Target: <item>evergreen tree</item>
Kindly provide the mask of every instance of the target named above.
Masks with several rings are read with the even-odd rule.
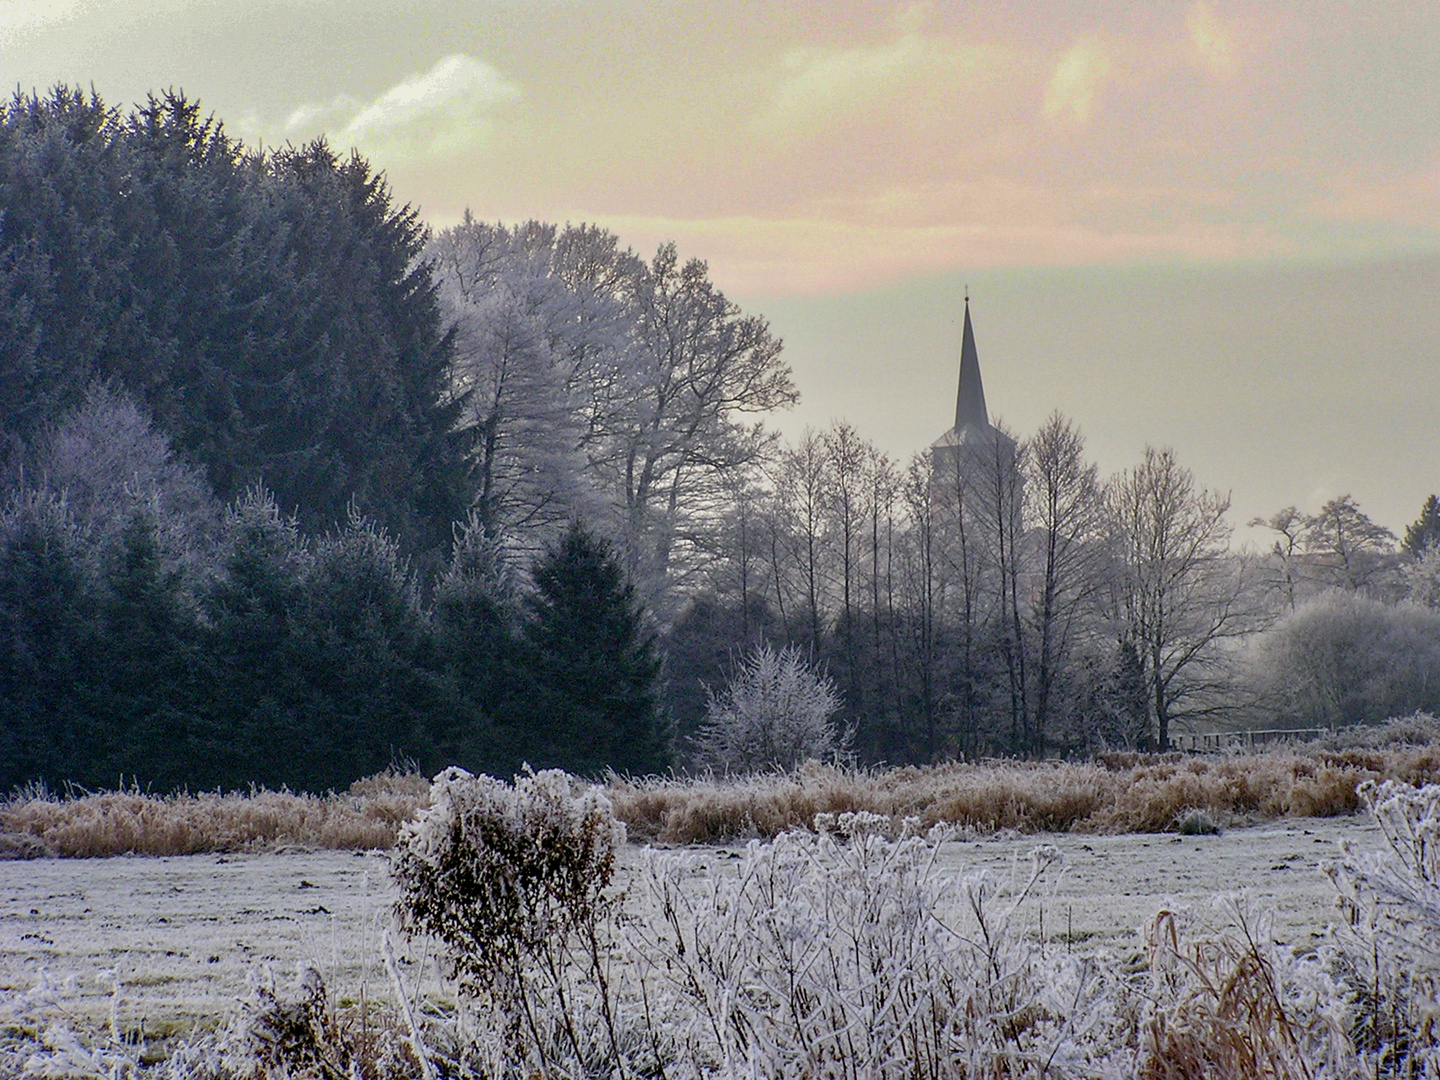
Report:
[[[534,767],[555,766],[591,776],[607,768],[634,773],[649,773],[662,769],[668,760],[657,717],[656,686],[660,666],[653,633],[647,628],[645,615],[610,545],[577,522],[538,560],[532,571],[533,591],[526,599],[525,660],[533,690],[528,696],[528,709],[511,711],[526,758]]]
[[[103,644],[95,655],[103,694],[91,704],[102,720],[96,743],[89,748],[93,769],[70,776],[90,784],[114,784],[124,775],[167,790],[183,785],[194,776],[189,759],[196,733],[194,710],[198,691],[196,646],[199,635],[192,613],[183,605],[181,572],[163,567],[154,518],[140,510],[127,521],[107,575],[108,590],[103,607]]]
[[[195,775],[209,778],[205,783],[231,787],[277,775],[277,767],[293,762],[293,750],[302,744],[306,722],[300,711],[306,689],[296,657],[296,624],[314,558],[294,519],[284,515],[268,490],[256,486],[235,502],[227,514],[223,569],[204,599],[209,628],[207,639],[211,695],[206,733],[194,756]],[[285,779],[300,787],[299,777],[288,773]]]
[[[305,685],[297,710],[301,723],[290,733],[297,750],[289,762],[286,782],[309,790],[339,789],[398,760],[414,759],[427,768],[435,734],[430,727],[441,714],[442,697],[431,671],[431,629],[419,599],[414,576],[397,543],[382,528],[353,510],[347,525],[319,540],[296,620],[291,658]]]
[[[515,703],[519,674],[518,637],[520,618],[518,589],[503,538],[488,533],[478,513],[473,512],[457,530],[451,561],[436,587],[434,601],[438,657],[452,705],[447,730],[437,732],[436,741],[443,757],[472,769],[502,772],[515,763],[517,750],[505,741],[510,729],[497,727],[494,721],[507,715]]]
[[[1424,503],[1418,520],[1407,527],[1401,546],[1405,553],[1413,557],[1421,557],[1428,548],[1440,546],[1440,498],[1431,493]]]
[[[0,791],[30,781],[60,782],[88,777],[95,732],[92,728],[90,660],[99,646],[97,574],[88,557],[88,544],[63,499],[46,492],[25,491],[14,494],[0,513]]]
[[[456,433],[462,402],[447,382],[454,346],[442,322],[430,266],[421,258],[426,230],[411,207],[393,207],[387,186],[361,157],[338,157],[322,142],[269,154],[250,152],[179,93],[160,94],[124,118],[97,99],[61,87],[48,96],[18,95],[0,109],[0,356],[0,410],[11,438],[30,441],[74,405],[94,380],[112,381],[146,407],[183,457],[203,467],[218,496],[228,501],[262,478],[284,506],[315,532],[341,524],[352,501],[399,539],[406,551],[438,564],[449,541],[451,524],[471,501],[466,435]]]

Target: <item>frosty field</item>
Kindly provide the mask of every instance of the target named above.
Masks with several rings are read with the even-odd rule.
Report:
[[[83,1025],[106,1021],[113,1003],[111,975],[119,980],[117,1021],[122,1029],[162,1037],[220,1021],[246,991],[247,974],[271,965],[282,976],[304,961],[313,961],[338,999],[390,998],[390,984],[379,958],[379,934],[388,921],[391,894],[387,859],[383,854],[327,851],[152,858],[56,859],[0,863],[0,998],[47,983],[57,991],[60,1008]],[[1361,851],[1379,848],[1382,838],[1367,816],[1299,820],[1231,830],[1217,836],[1056,834],[948,842],[941,863],[957,873],[986,866],[1005,873],[1039,843],[1054,844],[1064,855],[1063,872],[1024,909],[1028,932],[1084,950],[1106,948],[1123,954],[1139,948],[1139,928],[1161,909],[1189,910],[1202,930],[1227,922],[1214,897],[1245,890],[1257,911],[1273,914],[1276,938],[1301,946],[1334,919],[1333,887],[1317,868],[1344,835]],[[721,869],[737,861],[735,847],[704,848],[703,862]],[[625,850],[620,878],[638,861],[639,848]]]

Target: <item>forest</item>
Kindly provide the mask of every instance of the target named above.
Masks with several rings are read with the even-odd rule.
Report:
[[[1218,727],[1331,728],[1440,707],[1440,503],[1432,495],[1402,538],[1375,522],[1346,494],[1309,513],[1290,506],[1255,524],[1274,539],[1266,551],[1234,546],[1227,494],[1204,486],[1166,447],[1149,448],[1134,466],[1102,478],[1075,423],[1057,412],[1035,433],[997,432],[952,468],[929,452],[895,462],[846,422],[784,442],[763,421],[799,395],[767,321],[742,311],[670,243],[646,259],[596,225],[463,223],[434,233],[362,158],[320,143],[264,151],[244,146],[181,94],[160,94],[128,113],[63,86],[45,95],[16,94],[0,113],[0,784],[333,790],[397,762],[508,775],[524,763],[594,776],[710,766],[705,735],[764,656],[783,656],[829,695],[827,751],[861,765],[1166,749],[1178,733]]]

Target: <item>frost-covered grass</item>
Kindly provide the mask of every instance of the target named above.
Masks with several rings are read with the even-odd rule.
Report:
[[[20,792],[0,805],[0,858],[63,857],[89,858],[128,854],[159,856],[274,850],[289,847],[352,850],[387,849],[393,844],[399,823],[412,817],[428,796],[428,783],[421,776],[386,773],[357,782],[343,795],[318,796],[262,790],[241,794],[200,793],[159,796],[133,790],[57,795],[41,790]]]
[[[1249,755],[1182,756],[1109,755],[1093,763],[996,762],[866,770],[807,765],[792,771],[737,777],[610,778],[605,792],[632,838],[670,844],[714,844],[778,834],[812,825],[816,815],[863,812],[887,818],[893,832],[909,817],[979,835],[1001,831],[1105,834],[1178,831],[1199,813],[1219,828],[1287,818],[1317,818],[1356,813],[1362,808],[1356,787],[1366,781],[1396,780],[1414,785],[1440,782],[1440,745],[1395,745],[1366,749],[1281,749]],[[272,850],[284,848],[383,850],[393,845],[399,826],[427,804],[428,781],[417,775],[384,774],[357,782],[345,794],[320,796],[275,792],[157,796],[131,791],[57,796],[42,792],[19,793],[0,805],[0,857],[96,857],[121,854],[168,855]]]
[[[986,763],[859,771],[812,765],[793,772],[738,778],[613,780],[608,794],[633,835],[666,843],[714,843],[808,827],[816,814],[862,812],[880,815],[895,824],[914,816],[927,827],[943,823],[981,834],[998,831],[1115,833],[1172,831],[1192,812],[1201,811],[1219,826],[1296,817],[1325,817],[1355,813],[1362,807],[1356,791],[1360,782],[1393,779],[1417,785],[1440,781],[1440,746],[1407,746],[1373,750],[1320,751],[1282,750],[1249,755],[1181,756],[1112,755],[1094,763]]]
[[[1440,906],[1440,789],[1379,784],[1361,792],[1379,829],[1348,820],[1323,826],[1329,836],[1353,831],[1364,842],[1341,851],[1328,886],[1348,917],[1334,934],[1297,934],[1270,922],[1270,900],[1231,903],[1223,926],[1205,925],[1171,904],[1153,911],[1139,940],[1096,944],[1059,927],[1061,853],[1188,856],[1151,869],[1168,882],[1182,865],[1209,866],[1225,845],[1247,853],[1274,843],[1264,861],[1312,840],[1300,826],[1221,836],[1065,838],[1015,862],[976,857],[985,847],[1012,849],[1027,842],[955,842],[953,826],[928,829],[862,813],[828,818],[737,851],[625,849],[604,792],[557,774],[518,778],[514,786],[452,772],[438,779],[427,811],[405,829],[395,855],[395,940],[378,933],[369,940],[368,1008],[322,959],[281,980],[258,961],[229,1021],[160,1048],[124,1007],[124,971],[98,972],[100,989],[115,988],[109,1015],[78,1025],[67,992],[50,982],[0,996],[0,1075],[247,1077],[867,1077],[1147,1077],[1416,1077],[1437,1075],[1435,937]],[[298,903],[330,895],[291,879]],[[243,856],[237,862],[316,860],[322,856]],[[1241,884],[1228,865],[1214,879]],[[1035,925],[1037,903],[1053,920]],[[1094,879],[1118,876],[1112,861]]]

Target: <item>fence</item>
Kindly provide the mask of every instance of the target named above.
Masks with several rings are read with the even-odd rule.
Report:
[[[1328,732],[1329,728],[1285,728],[1281,729],[1260,729],[1220,732],[1172,734],[1170,740],[1172,749],[1197,753],[1231,751],[1244,751],[1279,743],[1294,743],[1311,741]]]

